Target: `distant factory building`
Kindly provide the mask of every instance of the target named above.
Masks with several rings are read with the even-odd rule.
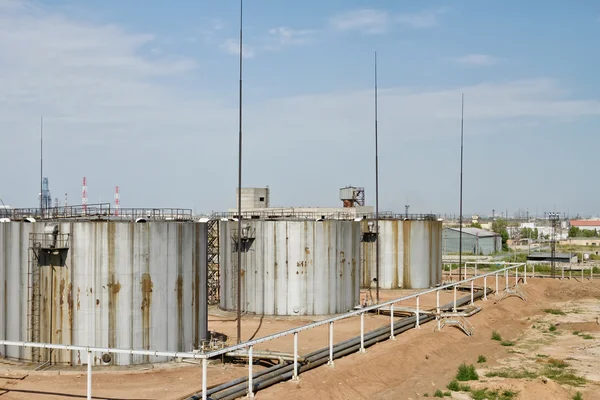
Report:
[[[467,254],[488,255],[502,250],[502,239],[499,234],[489,231],[477,228],[462,228],[462,252]],[[460,233],[459,228],[444,228],[442,235],[442,247],[444,255],[459,253]]]
[[[578,263],[577,254],[573,253],[555,253],[554,257],[554,261],[560,263]],[[527,261],[538,262],[551,262],[553,258],[551,253],[533,253],[527,256]]]
[[[571,220],[570,222],[570,226],[579,228],[581,230],[595,230],[600,231],[600,220]]]

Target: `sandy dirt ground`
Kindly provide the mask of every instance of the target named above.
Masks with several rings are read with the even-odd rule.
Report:
[[[336,360],[333,368],[325,366],[301,374],[299,382],[285,382],[257,393],[256,399],[295,399],[316,398],[339,399],[414,399],[432,397],[436,390],[448,391],[445,386],[454,378],[460,363],[474,364],[480,377],[478,381],[463,382],[473,388],[514,392],[516,399],[572,399],[578,390],[585,399],[600,399],[600,326],[596,320],[600,315],[600,280],[589,281],[537,279],[530,279],[523,287],[528,297],[527,303],[515,296],[499,301],[495,295],[477,303],[483,310],[468,319],[475,328],[475,336],[469,337],[458,329],[449,326],[436,333],[432,323],[422,325],[421,329],[408,331],[393,341],[386,341],[369,348],[365,354],[356,354]],[[151,366],[140,366],[117,371],[111,368],[94,368],[93,383],[94,399],[179,399],[201,389],[201,368],[197,364],[169,363]],[[21,365],[0,364],[0,400],[86,398],[86,369],[66,369],[35,372]],[[256,338],[325,318],[300,318],[245,316],[243,320],[242,339]],[[244,365],[225,365],[215,362],[208,369],[208,387],[248,374]],[[304,354],[328,345],[328,327],[322,327],[299,334],[299,353]],[[214,309],[211,313],[209,329],[235,337],[236,327],[233,314]],[[336,342],[358,335],[360,330],[359,318],[336,322],[334,337]],[[289,336],[263,344],[255,349],[291,352],[294,340]],[[367,315],[364,327],[369,330],[389,323],[389,316]],[[382,300],[403,296],[407,291],[381,291]],[[423,309],[435,307],[435,296],[424,296],[420,303]],[[464,392],[450,392],[453,399],[472,399],[471,394]],[[441,295],[441,304],[452,302],[453,297],[451,292]],[[491,340],[493,330],[502,335],[502,341]],[[485,356],[487,362],[477,363],[479,354]],[[400,306],[415,307],[414,301]],[[487,286],[494,287],[493,278]]]

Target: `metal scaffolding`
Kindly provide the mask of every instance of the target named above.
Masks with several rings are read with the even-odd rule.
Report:
[[[219,219],[211,219],[208,223],[207,265],[208,267],[208,280],[207,284],[208,288],[208,304],[212,305],[219,304],[220,298],[220,282],[219,259]]]

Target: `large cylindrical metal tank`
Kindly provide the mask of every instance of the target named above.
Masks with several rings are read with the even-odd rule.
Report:
[[[0,223],[0,315],[0,338],[17,341],[34,339],[48,343],[87,345],[91,346],[176,351],[191,351],[207,336],[206,269],[207,224],[190,222],[87,222],[56,223],[57,230],[47,228],[50,223],[44,222],[29,223],[23,222]],[[0,347],[0,353],[9,358],[38,362],[46,361],[51,356],[45,349],[37,353],[28,348]],[[106,358],[97,357],[94,362],[99,365],[107,364],[122,365],[166,361],[165,358],[121,354]],[[52,362],[76,365],[86,363],[86,356],[77,352],[55,350],[51,353]]]
[[[319,221],[291,220],[270,221],[266,220],[248,220],[243,222],[242,235],[237,235],[237,222],[229,221],[221,222],[220,231],[220,304],[222,309],[233,310],[237,308],[237,241],[241,237],[242,311],[264,315],[318,315],[340,313],[350,310],[359,303],[360,287],[360,226],[358,222],[330,220]]]
[[[442,222],[437,220],[383,219],[379,221],[379,244],[380,248],[379,287],[383,289],[395,289],[399,288],[412,289],[420,289],[434,286],[441,282],[442,264],[442,250],[441,246]],[[373,226],[374,221],[362,220],[361,225],[363,234],[362,253],[362,272],[361,283],[362,287],[375,287],[376,267],[376,243]]]

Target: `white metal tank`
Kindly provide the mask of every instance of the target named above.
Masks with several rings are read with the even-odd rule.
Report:
[[[346,312],[359,304],[360,264],[360,224],[356,222],[331,220],[318,221],[293,220],[270,221],[266,220],[244,220],[242,232],[242,311],[263,315],[319,315]],[[221,222],[220,231],[220,304],[222,309],[235,310],[237,305],[237,255],[236,251],[237,233],[237,221]]]
[[[379,223],[380,261],[379,285],[381,289],[421,289],[431,287],[441,282],[442,264],[442,222],[437,220],[381,219]],[[362,275],[361,283],[362,287],[375,287],[376,267],[376,243],[374,234],[374,220],[363,220],[361,223],[363,235],[362,252]]]
[[[207,224],[188,222],[150,222],[142,224],[130,222],[106,222],[32,223],[13,222],[0,225],[0,299],[5,299],[0,306],[0,338],[17,341],[37,341],[64,344],[175,351],[189,351],[198,346],[207,335],[206,265]],[[37,362],[47,361],[48,351],[0,346],[0,353],[7,358]],[[152,357],[120,354],[94,360],[95,364],[123,365],[166,361],[165,357]],[[86,362],[86,356],[77,352],[52,351],[52,362],[78,365]],[[40,271],[36,279],[31,273],[36,267]],[[38,309],[32,309],[31,304],[36,301]]]

